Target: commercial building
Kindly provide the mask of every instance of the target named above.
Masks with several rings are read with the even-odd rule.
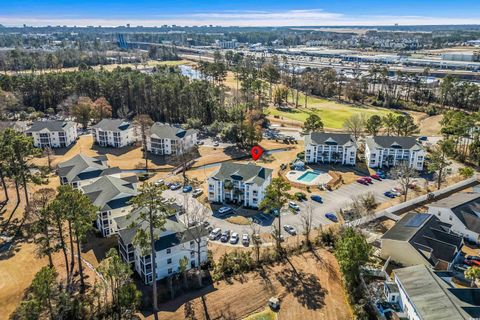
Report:
[[[404,266],[411,266],[421,264],[431,266],[437,270],[447,270],[461,258],[461,249],[464,243],[462,237],[456,234],[451,231],[451,225],[440,221],[436,216],[430,214],[422,213],[410,212],[403,217],[390,229],[381,237],[381,257],[385,259],[389,258],[393,261]]]
[[[405,161],[411,167],[417,170],[423,170],[423,167],[426,153],[422,145],[413,137],[378,136],[366,137],[365,150],[365,157],[367,165],[371,168],[391,167]]]
[[[190,129],[186,130],[179,127],[168,124],[156,122],[158,123],[153,124],[147,138],[147,149],[148,151],[158,155],[175,155],[184,153],[194,147],[197,141],[197,130]]]
[[[258,208],[265,195],[265,191],[267,187],[271,182],[273,170],[252,164],[228,163],[222,163],[218,171],[213,174],[208,180],[208,199],[212,202],[225,203],[233,203],[247,207]]]
[[[357,146],[354,138],[349,134],[328,133],[320,132],[316,132],[305,136],[305,163],[339,163],[345,165],[355,165],[356,159]]]
[[[460,192],[443,199],[434,202],[428,205],[430,214],[434,215],[443,222],[451,224],[451,229],[463,237],[474,243],[480,243],[480,193],[472,192]]]
[[[25,131],[26,134],[33,137],[33,143],[35,147],[42,148],[48,147],[55,148],[64,148],[70,146],[77,138],[77,127],[76,123],[70,121],[49,120],[45,121],[37,121],[32,124],[32,126]]]
[[[94,134],[94,139],[96,143],[100,146],[105,147],[113,147],[118,148],[127,146],[133,144],[136,140],[135,129],[133,125],[129,122],[122,119],[103,119],[97,124],[93,126]]]

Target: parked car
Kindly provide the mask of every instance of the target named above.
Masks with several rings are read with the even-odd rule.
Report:
[[[383,179],[377,174],[372,174],[370,177],[376,180],[380,181]]]
[[[230,238],[230,244],[237,244],[239,240],[239,236],[238,233],[234,232],[234,234],[233,232]]]
[[[215,141],[213,144],[214,147],[218,147],[219,146],[219,142]]]
[[[377,175],[382,179],[386,179],[386,174],[382,171],[377,171],[376,174]]]
[[[198,140],[196,144],[199,145],[203,145],[204,143],[204,141],[200,140]]]
[[[426,136],[422,136],[417,139],[420,141],[427,141],[428,139],[428,137]]]
[[[169,188],[176,183],[172,182],[168,182],[165,184],[167,188]]]
[[[188,185],[184,187],[182,191],[182,192],[187,193],[192,191],[193,189],[193,187],[189,185]]]
[[[296,228],[290,225],[284,225],[283,227],[285,231],[292,235],[295,235],[296,233]]]
[[[294,195],[297,200],[298,201],[302,201],[307,200],[307,197],[305,193],[301,192],[296,192]]]
[[[248,234],[243,234],[242,237],[242,244],[245,246],[249,246],[250,239]]]
[[[367,183],[372,184],[373,184],[372,178],[367,176],[365,176],[361,178],[364,179]]]
[[[392,191],[388,191],[384,193],[384,197],[385,196],[389,198],[393,198],[392,199],[396,197],[397,195],[391,192]]]
[[[225,243],[229,241],[230,235],[230,230],[226,230],[222,232],[220,240]]]
[[[210,233],[214,230],[212,226],[209,226],[205,229]]]
[[[337,216],[333,213],[327,213],[326,212],[325,217],[328,219],[334,222],[338,222],[338,220]]]
[[[210,222],[206,221],[204,221],[203,224],[204,227],[208,227],[210,224]]]
[[[161,186],[165,184],[164,180],[162,179],[160,179],[156,181],[155,184],[157,186]]]
[[[169,188],[171,189],[169,190],[177,190],[181,188],[181,184],[179,183],[174,183],[172,184],[171,184]]]
[[[230,207],[224,206],[226,207],[222,207],[218,210],[218,214],[220,215],[224,215],[231,212],[232,211],[234,210]]]
[[[300,209],[300,207],[295,202],[291,201],[290,200],[288,204],[289,206],[289,207],[296,211],[299,211]]]
[[[364,178],[361,178],[357,179],[357,182],[363,185],[364,185],[368,186],[369,184]]]
[[[219,238],[221,234],[221,230],[220,228],[217,228],[213,229],[210,233],[209,238],[210,240],[214,240],[218,239],[218,236]]]
[[[474,256],[470,255],[465,257],[467,258],[465,259],[472,260],[480,261],[480,256]]]
[[[317,195],[312,195],[310,198],[314,201],[321,203],[323,203],[323,200],[321,196]]]
[[[475,266],[480,267],[480,261],[467,259],[466,258],[465,263],[471,266]]]
[[[193,189],[192,195],[193,197],[197,197],[201,195],[202,193],[203,195],[203,190],[199,188],[198,188],[194,190]]]

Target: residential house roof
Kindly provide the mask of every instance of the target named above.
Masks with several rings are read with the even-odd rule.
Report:
[[[123,119],[102,119],[100,122],[93,126],[93,128],[98,129],[105,131],[119,132],[124,131],[132,127],[132,125],[130,122]]]
[[[161,138],[174,140],[177,139],[182,139],[190,135],[197,133],[197,130],[191,129],[186,130],[179,127],[174,126],[170,124],[155,122],[150,129],[150,134],[155,135]]]
[[[25,131],[28,132],[37,132],[46,129],[52,132],[65,131],[72,127],[75,127],[76,125],[75,123],[71,121],[51,120],[47,120],[45,121],[39,121],[33,122],[33,123],[30,128]]]
[[[355,145],[355,141],[353,137],[349,134],[332,133],[320,132],[313,132],[306,136],[305,137],[305,145],[311,144],[320,145],[339,145],[343,146],[350,145]]]
[[[429,205],[429,207],[433,207],[448,208],[452,210],[452,211],[465,226],[468,229],[479,234],[480,234],[480,193],[470,192],[459,192],[461,193],[456,193],[448,197],[434,202]]]
[[[430,214],[422,213],[410,212],[401,219],[389,230],[382,236],[382,240],[386,239],[409,242],[432,266],[436,266],[439,260],[451,263],[457,254],[461,249],[463,245],[463,238],[451,232],[450,231],[451,225],[440,221],[436,216]]]
[[[252,164],[245,164],[226,162],[222,163],[218,171],[210,177],[217,180],[232,180],[241,181],[244,183],[249,183],[258,185],[262,185],[272,174],[273,170]]]
[[[77,154],[72,158],[64,162],[58,164],[57,172],[60,177],[65,177],[69,183],[93,178],[108,175],[116,174],[122,171],[117,167],[109,168],[106,164],[106,156],[89,157],[83,154]]]
[[[181,220],[180,222],[178,215],[174,214],[166,218],[165,224],[161,230],[155,230],[158,238],[155,242],[155,248],[157,252],[192,240],[198,235],[202,237],[209,235],[207,229],[202,225],[193,226],[189,230]],[[147,229],[148,225],[145,221],[132,228],[131,226],[132,222],[136,222],[140,209],[131,213],[130,215],[117,218],[115,220],[119,229],[119,234],[123,242],[127,245],[133,242],[137,229],[140,228]]]
[[[382,148],[386,149],[390,148],[399,149],[403,149],[420,150],[423,148],[420,144],[415,137],[408,137],[386,136],[375,136],[371,137],[366,137],[365,140],[370,150],[375,149]]]
[[[479,296],[479,289],[469,289],[471,288],[460,289],[452,288],[438,276],[428,267],[424,265],[413,266],[394,270],[394,274],[396,278],[412,303],[420,317],[425,320],[433,320],[470,319],[479,315],[480,309],[480,300],[473,300]]]
[[[104,176],[93,183],[82,188],[86,196],[88,196],[94,205],[100,208],[101,211],[106,211],[128,206],[130,199],[138,194],[135,184],[137,181],[137,176],[132,176],[123,178],[119,178],[110,176]]]

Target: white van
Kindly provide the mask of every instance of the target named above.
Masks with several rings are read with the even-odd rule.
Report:
[[[210,241],[211,240],[216,240],[219,236],[220,238],[221,233],[221,229],[220,228],[216,228],[214,229],[213,229],[209,236]]]

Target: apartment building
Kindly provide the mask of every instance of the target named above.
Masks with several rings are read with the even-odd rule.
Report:
[[[480,243],[480,193],[472,192],[459,192],[448,197],[434,202],[428,205],[430,214],[434,215],[443,222],[451,224],[452,230],[471,242]]]
[[[372,137],[366,137],[365,150],[365,156],[367,165],[371,168],[391,167],[405,161],[409,166],[414,168],[419,171],[424,169],[423,168],[426,153],[422,145],[417,140],[415,137],[405,137],[383,136],[376,136]]]
[[[133,125],[129,122],[125,120],[121,119],[103,119],[97,124],[93,126],[94,139],[96,143],[100,146],[105,147],[110,147],[119,148],[127,146],[133,144],[136,140],[135,129]]]
[[[42,148],[48,147],[55,148],[64,148],[70,146],[77,138],[77,127],[76,123],[70,121],[50,120],[45,121],[36,121],[24,132],[29,136],[33,137],[33,143],[35,147]]]
[[[207,259],[207,250],[208,232],[203,225],[199,225],[188,228],[182,223],[177,215],[172,215],[166,219],[166,222],[162,230],[155,230],[157,237],[154,245],[156,253],[156,279],[160,280],[167,277],[172,276],[180,271],[180,259],[188,258],[187,270],[198,267],[198,260],[202,265]],[[147,224],[140,224],[134,228],[130,228],[131,222],[135,220],[139,213],[138,211],[133,211],[128,219],[121,217],[117,218],[116,222],[119,229],[118,236],[119,251],[123,260],[133,265],[135,270],[139,275],[144,283],[148,284],[152,282],[154,273],[153,268],[152,259],[150,254],[144,254],[139,246],[134,244],[133,241],[137,228],[147,228]],[[199,245],[196,239],[202,239]],[[200,250],[200,257],[197,255]]]
[[[328,133],[320,132],[316,132],[305,136],[305,163],[338,163],[344,165],[355,165],[356,159],[357,146],[353,137],[349,134]]]
[[[197,141],[197,130],[189,129],[187,130],[168,124],[158,122],[153,124],[147,138],[147,149],[148,151],[158,155],[175,155],[184,153],[194,147]]]
[[[449,270],[461,257],[461,250],[464,243],[462,237],[453,232],[450,224],[440,221],[436,216],[425,213],[409,212],[381,237],[381,249],[380,256],[386,260],[389,258],[393,261],[404,266],[411,266],[419,264],[427,265],[438,270]]]
[[[96,224],[98,229],[104,237],[107,237],[117,233],[118,229],[115,218],[126,217],[131,211],[132,207],[130,202],[138,193],[136,184],[137,180],[137,176],[132,176],[121,178],[110,176],[103,176],[91,184],[83,186],[82,189],[83,193],[91,200],[93,204],[99,208],[97,215]]]
[[[267,187],[271,182],[273,170],[252,164],[228,163],[222,163],[218,171],[213,174],[208,180],[208,201],[221,203],[225,202],[229,203],[233,203],[247,207],[258,208],[265,195],[265,191]]]
[[[386,300],[391,303],[395,303],[399,306],[398,311],[393,311],[393,319],[426,320],[463,320],[476,319],[480,317],[480,289],[476,288],[459,288],[452,286],[449,280],[454,276],[448,272],[436,272],[429,267],[422,264],[393,270],[394,280],[385,282],[385,291]]]
[[[77,154],[76,156],[64,162],[58,164],[57,174],[58,174],[61,185],[69,184],[74,188],[78,188],[90,184],[94,182],[103,176],[109,176],[120,177],[122,171],[117,167],[109,167],[107,164],[107,157],[102,155],[95,157],[89,157],[83,154]]]

